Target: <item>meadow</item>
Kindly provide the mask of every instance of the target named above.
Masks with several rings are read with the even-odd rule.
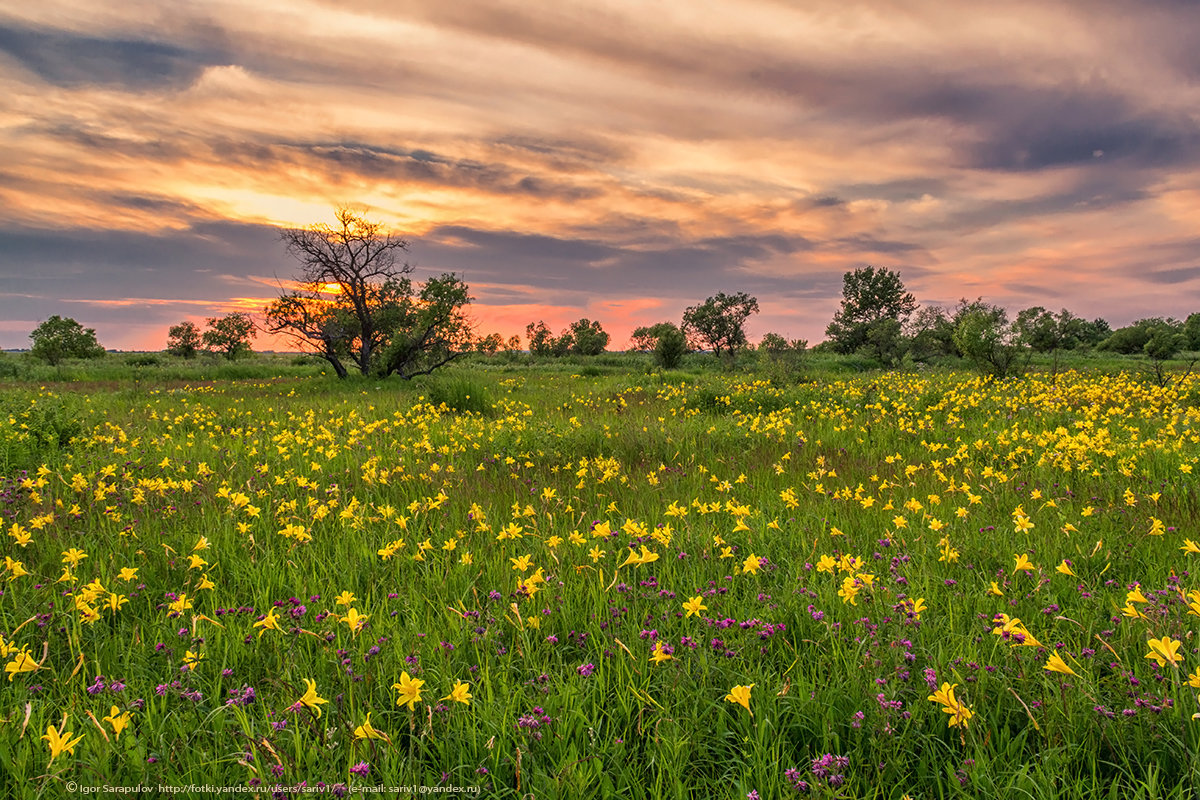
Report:
[[[1181,376],[1164,388],[1140,371],[1085,368],[995,382],[958,369],[827,374],[795,382],[749,372],[628,370],[615,361],[552,368],[493,361],[411,382],[334,380],[302,361],[192,380],[149,363],[138,380],[81,381],[62,373],[6,382],[0,395],[0,506],[4,562],[0,588],[0,782],[16,796],[59,797],[72,785],[314,786],[341,797],[354,787],[422,785],[502,797],[942,798],[947,797],[1194,797],[1200,790],[1200,560],[1200,379]]]

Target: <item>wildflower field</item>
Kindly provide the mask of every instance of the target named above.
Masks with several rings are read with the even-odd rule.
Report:
[[[319,376],[151,385],[6,385],[0,403],[2,574],[0,581],[0,782],[17,796],[61,797],[67,785],[321,786],[338,796],[360,786],[479,787],[482,795],[504,797],[1193,797],[1200,788],[1200,499],[1200,381],[1188,377],[1165,389],[1135,373],[1070,372],[997,382],[950,371],[881,374],[779,386],[752,376],[595,374],[475,367],[414,384],[333,381]]]

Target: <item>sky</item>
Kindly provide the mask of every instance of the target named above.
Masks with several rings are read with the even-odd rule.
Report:
[[[335,207],[351,205],[408,237],[416,278],[454,271],[470,285],[480,332],[518,333],[538,319],[557,330],[582,317],[600,321],[620,349],[634,327],[672,319],[716,292],[749,292],[762,308],[746,325],[752,340],[770,331],[816,343],[839,305],[843,273],[867,265],[895,269],[923,305],[947,305],[978,296],[1014,311],[1036,304],[1122,325],[1145,316],[1186,316],[1200,307],[1200,4],[1188,0],[968,3],[925,0],[602,0],[544,3],[523,0],[193,0],[45,0],[23,4],[0,0],[0,348],[29,347],[28,332],[53,313],[78,319],[110,349],[162,350],[169,325],[239,311],[259,312],[298,270],[279,239],[279,229],[332,221]]]

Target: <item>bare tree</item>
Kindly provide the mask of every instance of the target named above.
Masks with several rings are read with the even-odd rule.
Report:
[[[409,240],[395,235],[351,209],[339,208],[335,214],[337,225],[319,225],[281,231],[281,238],[301,266],[297,289],[285,293],[264,310],[268,331],[285,335],[303,349],[327,360],[340,378],[347,376],[346,360],[354,364],[361,373],[399,374],[406,378],[438,368],[464,353],[473,342],[469,322],[462,310],[471,301],[466,285],[452,274],[430,279],[417,291],[409,277],[414,269],[400,257],[408,250]]]

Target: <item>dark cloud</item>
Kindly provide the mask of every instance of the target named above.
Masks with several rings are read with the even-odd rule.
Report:
[[[146,40],[92,37],[61,30],[43,30],[0,25],[0,50],[44,81],[58,86],[73,87],[84,85],[116,86],[135,91],[162,88],[182,88],[191,84],[206,67],[228,63],[228,55],[222,51],[192,49],[174,44]]]
[[[579,305],[588,299],[657,296],[694,300],[724,290],[798,297],[817,285],[822,296],[834,282],[840,288],[840,273],[816,281],[809,275],[778,276],[765,274],[754,268],[765,261],[796,256],[819,246],[803,237],[768,234],[713,237],[689,241],[657,239],[653,245],[628,246],[590,240],[472,229],[464,226],[444,226],[414,244],[414,256],[427,267],[460,271],[470,282],[546,289],[553,304]]]
[[[870,235],[857,235],[848,237],[841,237],[835,240],[839,247],[850,252],[892,256],[900,254],[924,253],[928,256],[923,246],[914,243],[894,240],[882,240]]]
[[[1033,171],[1063,166],[1094,164],[1102,168],[1115,161],[1133,162],[1132,166],[1159,167],[1200,162],[1200,127],[1190,120],[1163,114],[1138,113],[1122,99],[1105,95],[1033,92],[1020,103],[1000,108],[995,116],[982,116],[974,121],[984,140],[966,148],[968,164],[985,169],[1012,171]]]
[[[328,171],[342,175],[347,173],[371,179],[418,183],[445,187],[468,188],[501,195],[521,195],[533,198],[554,198],[576,201],[596,197],[599,193],[596,189],[576,185],[545,175],[532,175],[498,162],[488,163],[439,155],[426,150],[407,151],[355,143],[341,144],[305,144],[289,143],[282,146],[293,159],[296,153],[309,154],[323,164]],[[295,160],[305,160],[302,155]]]
[[[240,277],[251,275],[289,277],[296,268],[279,241],[276,228],[227,222],[200,222],[185,231],[166,231],[156,235],[129,231],[82,229],[42,230],[0,228],[0,280],[7,291],[36,297],[117,300],[130,296],[169,299],[218,299],[258,293],[270,294],[269,286],[250,291],[254,284],[236,285],[214,281],[214,276],[222,274]],[[11,316],[17,309],[8,301],[0,301],[6,307],[0,317]]]
[[[1189,282],[1200,278],[1200,266],[1142,272],[1139,277],[1143,280],[1151,283],[1171,285]]]

